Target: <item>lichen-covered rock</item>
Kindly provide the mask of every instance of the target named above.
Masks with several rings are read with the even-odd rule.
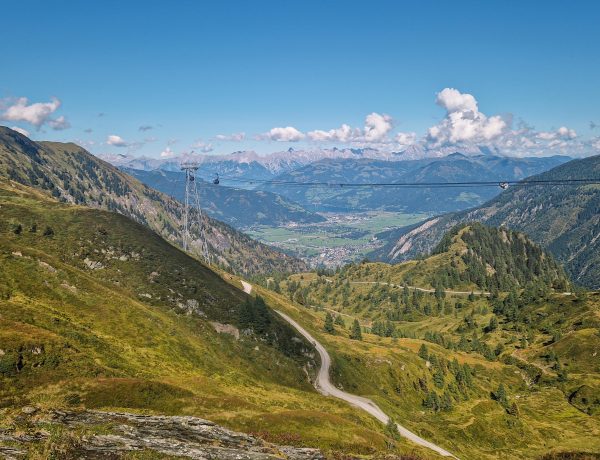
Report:
[[[29,426],[37,424],[55,424],[72,433],[86,433],[86,427],[89,433],[80,436],[76,443],[70,442],[73,455],[83,458],[119,458],[127,452],[149,450],[162,454],[196,459],[217,460],[325,460],[323,454],[318,449],[273,445],[253,436],[229,430],[204,419],[188,416],[160,416],[113,412],[90,411],[72,412],[54,410],[48,413],[36,414],[34,419],[29,420]],[[38,430],[34,435],[12,434],[5,432],[0,434],[0,454],[8,458],[26,458],[28,449],[36,442],[44,441],[48,432]],[[110,427],[109,432],[94,433],[94,426]],[[10,445],[2,445],[6,442]]]

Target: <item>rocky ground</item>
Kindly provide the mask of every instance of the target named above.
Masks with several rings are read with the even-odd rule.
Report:
[[[181,458],[227,460],[271,460],[278,459],[301,460],[320,460],[325,458],[319,450],[315,449],[273,445],[255,437],[229,430],[203,419],[187,416],[155,416],[126,413],[91,411],[74,412],[60,411],[39,411],[32,407],[24,407],[8,424],[4,422],[0,428],[0,457],[7,459],[40,458],[83,459],[115,459],[128,458],[131,454],[147,452],[153,458]]]

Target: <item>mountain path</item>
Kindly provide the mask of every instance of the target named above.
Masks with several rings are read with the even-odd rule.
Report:
[[[368,413],[384,424],[388,424],[389,418],[371,399],[351,394],[341,390],[334,386],[329,377],[329,372],[331,365],[331,359],[326,349],[307,331],[293,319],[281,311],[275,310],[279,315],[291,325],[315,347],[321,358],[321,364],[315,384],[316,389],[325,396],[331,396],[341,399],[362,410]],[[403,426],[397,423],[397,427],[400,435],[419,445],[430,449],[445,457],[458,458],[441,447],[420,437]],[[244,291],[249,295],[252,291],[252,285],[245,281],[241,281]]]

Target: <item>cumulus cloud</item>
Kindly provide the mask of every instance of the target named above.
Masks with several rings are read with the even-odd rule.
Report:
[[[373,112],[367,116],[365,122],[364,137],[367,142],[375,142],[383,140],[393,127],[391,117],[387,115]]]
[[[215,136],[215,139],[221,141],[225,141],[240,142],[244,140],[246,136],[246,132],[237,132],[239,133],[234,133],[226,135],[227,134],[219,134]]]
[[[437,147],[447,144],[457,144],[462,142],[483,143],[490,141],[500,136],[509,125],[499,115],[488,117],[479,111],[478,104],[475,98],[470,94],[463,93],[453,88],[445,88],[436,96],[436,103],[446,110],[446,117],[438,124],[428,129],[427,140]]]
[[[28,98],[21,97],[8,104],[0,115],[0,119],[16,122],[25,122],[35,126],[38,130],[42,125],[47,124],[54,129],[61,130],[71,126],[63,115],[55,119],[51,118],[52,114],[61,106],[61,101],[57,98],[51,98],[50,102],[39,102],[30,104]]]
[[[342,124],[340,128],[328,130],[329,131],[319,130],[309,131],[307,134],[310,140],[318,142],[350,142],[360,137],[361,133],[359,129],[353,128],[346,124]]]
[[[403,133],[405,132],[398,132],[394,137],[394,141],[401,146],[409,146],[415,144],[417,141],[417,134],[413,132]]]
[[[258,137],[274,141],[289,142],[296,142],[301,140],[305,138],[305,134],[293,127],[289,126],[285,127],[276,127]]]
[[[562,139],[563,140],[571,140],[576,138],[577,134],[575,130],[563,126],[554,131],[544,131],[537,133],[537,138],[550,141]]]
[[[127,147],[131,145],[130,143],[126,141],[121,137],[117,135],[109,135],[107,138],[106,143],[113,146],[118,147]]]
[[[14,127],[9,128],[27,137],[31,136],[30,135],[29,131],[26,130],[22,128],[16,126],[12,126]]]

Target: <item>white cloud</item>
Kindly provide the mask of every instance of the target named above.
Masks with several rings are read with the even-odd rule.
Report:
[[[19,127],[14,126],[9,129],[11,129],[27,137],[31,136],[30,135],[29,131],[28,131],[24,129]]]
[[[289,126],[287,127],[276,127],[259,137],[265,139],[276,141],[287,142],[296,142],[301,140],[305,138],[305,134],[293,127]]]
[[[70,128],[71,126],[70,122],[63,116],[59,116],[58,118],[54,119],[48,120],[47,124],[53,129],[56,130],[62,130]]]
[[[453,88],[446,88],[437,94],[436,103],[445,109],[448,113],[469,111],[474,112],[478,112],[478,107],[476,99],[470,94],[464,94]]]
[[[499,116],[488,117],[479,111],[477,101],[472,95],[461,92],[453,88],[445,88],[436,96],[436,103],[446,110],[446,117],[438,124],[428,129],[427,139],[435,148],[447,144],[456,144],[465,142],[476,143],[486,143],[502,135],[508,126],[505,120]]]
[[[214,150],[214,149],[211,143],[206,143],[199,140],[194,143],[191,147],[193,149],[199,150],[203,153],[208,153]]]
[[[366,142],[377,142],[383,140],[393,127],[391,117],[387,115],[373,112],[367,116],[365,121],[364,136]]]
[[[131,145],[130,143],[126,141],[121,137],[117,135],[109,135],[107,138],[106,143],[113,146],[118,147],[127,147]]]
[[[544,131],[537,133],[537,138],[543,140],[549,141],[558,139],[567,140],[571,140],[576,139],[577,135],[576,131],[565,126],[561,126],[561,127],[554,131]]]
[[[176,156],[175,151],[174,153],[170,147],[166,147],[160,154],[160,157],[163,158],[172,158]]]
[[[395,135],[394,140],[401,146],[409,146],[415,144],[417,140],[417,134],[413,132],[406,133],[402,132],[400,132]]]
[[[244,140],[246,136],[246,132],[237,132],[239,133],[234,133],[227,135],[223,134],[219,134],[215,136],[215,140],[216,139],[220,141],[226,141],[239,142]]]
[[[25,122],[34,126],[39,129],[43,125],[47,123],[55,129],[65,129],[68,124],[63,115],[55,120],[51,119],[51,115],[61,106],[60,100],[56,98],[52,98],[50,102],[41,102],[29,104],[29,100],[25,97],[17,98],[12,104],[8,105],[0,116],[1,119],[16,122]],[[51,125],[54,124],[57,128]]]
[[[348,124],[343,124],[340,128],[328,130],[329,131],[317,130],[308,132],[307,135],[311,140],[318,142],[325,142],[329,141],[340,142],[350,142],[356,140],[361,134],[360,130],[356,128],[351,128]]]

